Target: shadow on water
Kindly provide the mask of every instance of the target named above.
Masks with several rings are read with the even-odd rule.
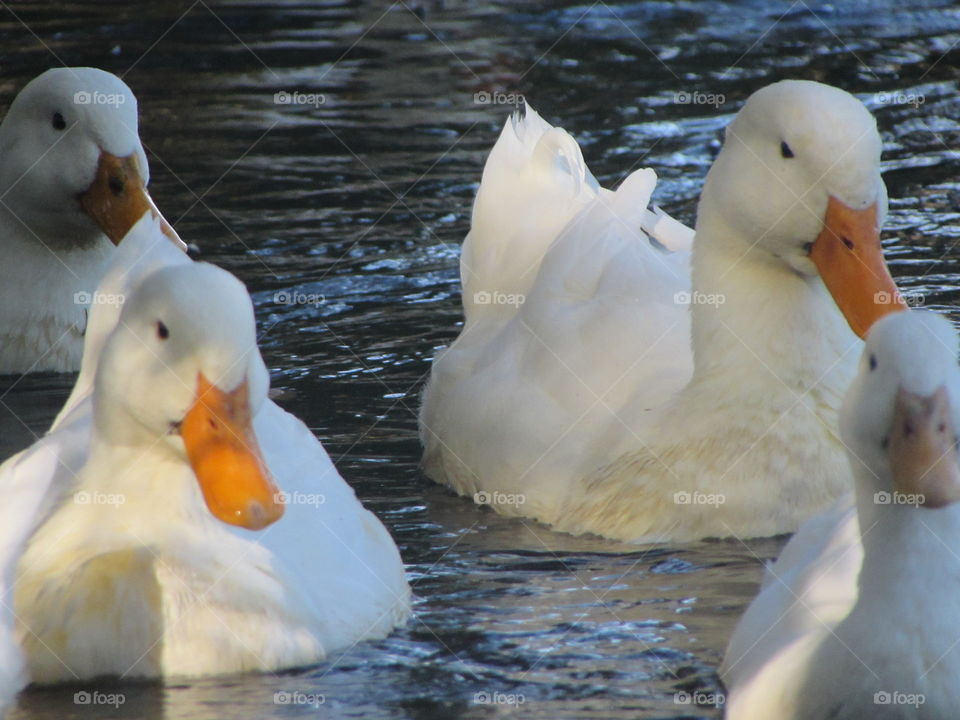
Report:
[[[503,519],[426,481],[417,471],[416,400],[434,351],[454,338],[461,320],[457,260],[482,166],[510,107],[493,101],[516,92],[577,137],[596,176],[614,185],[636,166],[649,165],[661,176],[656,201],[692,224],[697,195],[725,124],[750,92],[778,78],[797,77],[827,81],[859,94],[874,109],[885,141],[884,169],[892,200],[886,233],[893,272],[919,302],[952,314],[957,303],[958,172],[960,17],[950,2],[795,3],[766,1],[644,2],[289,2],[278,2],[18,3],[0,11],[0,108],[38,71],[62,63],[95,65],[124,75],[140,99],[143,137],[151,157],[153,196],[185,238],[200,245],[205,258],[237,273],[254,293],[263,351],[281,404],[305,419],[364,502],[386,521],[401,547],[418,600],[416,619],[388,639],[351,648],[316,668],[290,673],[155,684],[92,685],[31,691],[23,696],[15,718],[525,717],[554,719],[719,717],[716,708],[684,704],[682,692],[719,690],[715,670],[734,622],[757,588],[761,561],[775,556],[783,539],[640,548],[556,534],[534,523]],[[70,389],[69,375],[0,382],[0,447],[5,457],[46,427]],[[123,704],[74,702],[74,693],[123,694]],[[274,102],[280,92],[324,97],[304,104]],[[695,93],[711,95],[713,104],[677,102]]]

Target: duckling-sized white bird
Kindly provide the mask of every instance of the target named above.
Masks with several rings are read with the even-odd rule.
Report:
[[[504,130],[486,166],[462,260],[466,324],[452,347],[437,354],[420,413],[425,472],[463,494],[473,494],[502,513],[531,517],[572,533],[590,532],[625,541],[682,541],[711,536],[762,536],[792,531],[843,493],[847,461],[834,430],[842,396],[854,373],[860,337],[878,317],[904,307],[884,262],[879,234],[888,199],[880,174],[881,143],[874,119],[859,100],[836,88],[805,81],[782,81],[754,93],[727,129],[724,147],[708,174],[701,197],[692,255],[675,223],[655,225],[645,213],[656,180],[652,170],[634,172],[615,193],[598,190],[563,131]],[[541,209],[569,208],[570,218]],[[528,148],[500,154],[503,144]]]
[[[256,345],[252,304],[242,285],[229,274],[210,265],[186,261],[163,265],[145,275],[125,298],[115,325],[102,339],[91,396],[81,399],[50,434],[0,468],[0,487],[5,487],[15,466],[50,485],[45,509],[17,567],[15,612],[31,682],[46,683],[100,676],[163,677],[280,669],[312,664],[360,640],[383,636],[409,615],[409,590],[398,551],[382,523],[362,507],[307,427],[266,399],[268,376]],[[157,248],[161,221],[148,215],[131,232],[133,242]],[[36,448],[52,447],[58,459],[52,477],[42,477]]]
[[[721,672],[728,689],[727,716],[730,720],[777,717],[785,720],[926,719],[953,717],[960,702],[960,585],[960,478],[956,432],[960,425],[960,370],[957,366],[958,338],[947,319],[919,310],[881,319],[870,332],[857,374],[844,403],[840,429],[854,477],[854,491],[833,512],[811,519],[789,542],[779,560],[769,569],[763,588],[744,615],[732,637]]]
[[[27,84],[14,100],[0,126],[0,240],[5,260],[0,266],[0,374],[36,371],[74,371],[79,368],[87,319],[93,293],[110,261],[115,247],[147,209],[159,215],[146,189],[150,172],[138,133],[137,100],[127,85],[115,75],[97,69],[80,67],[50,69]],[[166,222],[163,230],[178,247],[186,248]]]

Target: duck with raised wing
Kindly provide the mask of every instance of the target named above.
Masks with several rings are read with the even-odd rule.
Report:
[[[0,487],[31,471],[49,490],[16,572],[14,607],[30,680],[42,684],[114,674],[123,678],[187,676],[289,668],[319,663],[331,652],[368,638],[382,637],[410,614],[410,594],[397,548],[378,518],[363,508],[307,427],[267,399],[268,375],[257,348],[252,305],[243,285],[223,270],[187,260],[154,263],[152,269],[107,275],[132,286],[121,309],[95,306],[92,323],[101,309],[111,310],[116,322],[100,336],[91,394],[79,398],[48,435],[0,468]],[[149,256],[162,232],[159,220],[147,214],[125,239]],[[57,458],[52,470],[42,460],[51,453]]]
[[[510,120],[487,162],[462,260],[466,322],[456,342],[436,356],[420,414],[426,474],[462,494],[478,494],[500,512],[535,518],[565,532],[598,534],[625,541],[684,541],[710,536],[763,536],[795,531],[803,520],[826,507],[843,492],[847,460],[834,430],[841,398],[854,373],[861,336],[878,317],[905,307],[884,262],[879,233],[888,200],[880,172],[881,143],[874,119],[861,102],[839,89],[808,81],[782,81],[754,93],[727,128],[724,147],[709,172],[700,198],[693,249],[679,224],[648,208],[656,177],[651,170],[636,171],[613,193],[597,189],[572,138],[554,127],[538,132],[524,121]]]
[[[853,491],[829,513],[810,519],[788,543],[778,561],[769,569],[762,590],[747,610],[730,640],[721,673],[728,689],[726,717],[730,720],[828,720],[938,720],[955,716],[960,702],[960,557],[960,470],[957,453],[957,430],[960,426],[960,370],[957,366],[958,336],[947,320],[931,313],[916,311],[881,319],[870,332],[857,376],[844,403],[840,430],[854,475]]]
[[[75,371],[79,368],[88,313],[97,286],[112,257],[115,247],[147,209],[160,216],[146,189],[150,172],[138,132],[137,99],[120,78],[98,69],[81,67],[50,69],[27,84],[15,98],[0,126],[0,238],[5,260],[0,266],[0,374],[36,371]],[[164,233],[180,248],[186,247],[164,220]]]

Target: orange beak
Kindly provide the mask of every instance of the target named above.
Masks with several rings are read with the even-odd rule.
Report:
[[[917,498],[918,504],[928,508],[940,508],[960,500],[960,473],[951,416],[949,397],[945,386],[941,386],[933,395],[927,397],[899,390],[896,400],[893,426],[890,433],[888,450],[895,491]]]
[[[137,156],[133,154],[122,158],[102,151],[96,175],[90,187],[79,196],[81,206],[114,244],[118,245],[140,218],[147,212],[160,219],[161,230],[181,250],[186,251],[187,247],[170,224],[165,220],[147,191],[140,172]]]
[[[221,521],[253,530],[259,530],[279,520],[284,510],[277,487],[273,481],[257,443],[252,424],[247,380],[230,392],[225,392],[208,381],[203,374],[198,373],[196,399],[181,423],[180,430],[190,462],[210,512]]]
[[[855,210],[831,196],[828,202],[823,229],[813,244],[809,256],[816,266],[825,285],[853,331],[863,339],[874,322],[884,315],[907,308],[889,272],[883,256],[877,219],[877,204],[862,210]]]

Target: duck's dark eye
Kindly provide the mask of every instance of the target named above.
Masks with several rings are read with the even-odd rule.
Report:
[[[157,331],[157,335],[160,340],[166,340],[169,336],[169,330],[165,324],[161,321],[157,321],[156,329]]]
[[[877,361],[875,355],[871,354],[869,358],[869,366],[871,371],[875,370],[877,366]]]
[[[55,112],[52,117],[52,125],[55,130],[61,131],[65,129],[66,125],[65,120],[63,116],[60,112]]]
[[[781,144],[780,149],[782,157],[788,159],[794,157],[794,153],[786,142],[782,140]]]

